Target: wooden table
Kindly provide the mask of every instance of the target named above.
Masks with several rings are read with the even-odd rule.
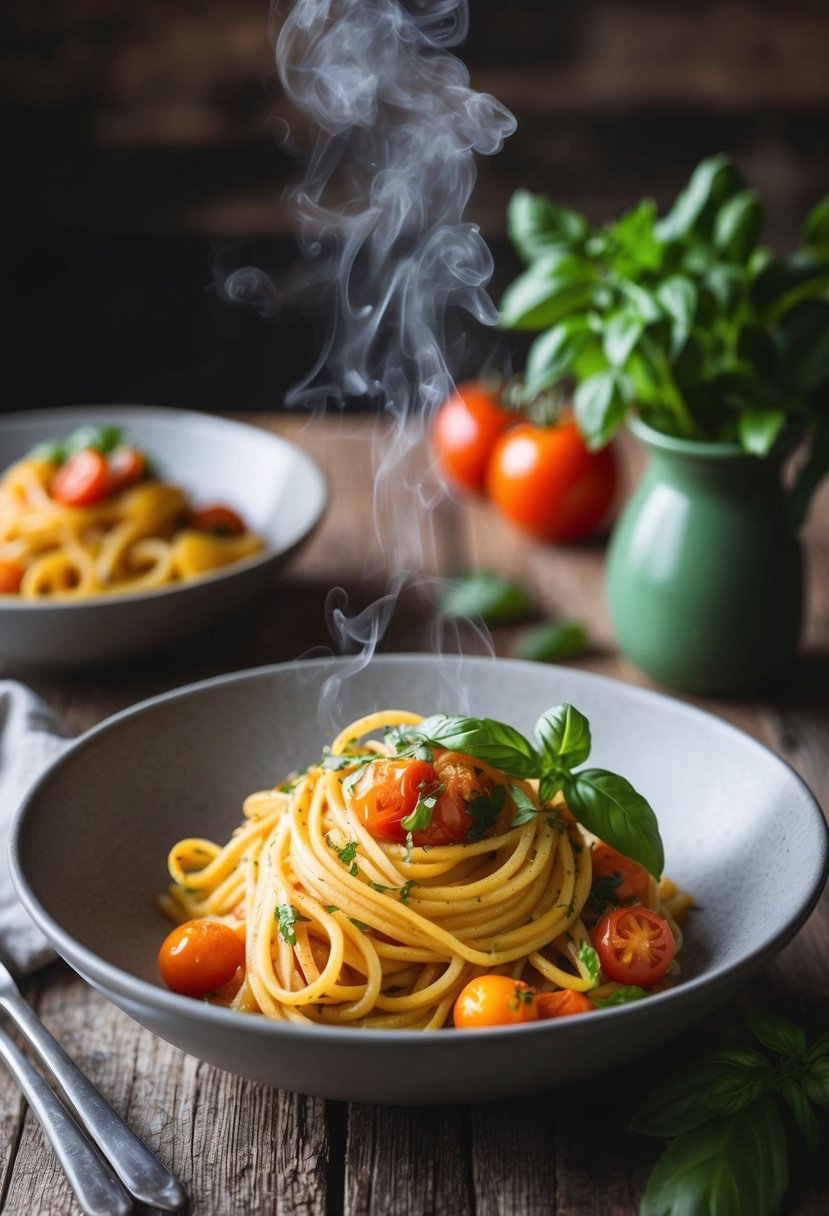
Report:
[[[42,1017],[108,1098],[181,1178],[192,1199],[192,1212],[214,1216],[435,1213],[501,1216],[558,1213],[574,1216],[631,1216],[662,1145],[626,1130],[633,1103],[664,1072],[722,1030],[739,1030],[744,1010],[759,1003],[804,1025],[811,1038],[829,1027],[829,903],[826,896],[798,937],[748,990],[697,1030],[635,1063],[576,1087],[513,1101],[443,1108],[373,1108],[277,1092],[218,1071],[153,1038],[57,962],[25,983],[25,993]],[[362,574],[372,536],[372,465],[366,419],[336,418],[326,422],[259,416],[249,419],[293,438],[317,457],[330,481],[333,505],[316,537],[285,568],[273,595],[169,654],[103,670],[70,674],[26,673],[7,663],[0,674],[27,680],[78,732],[132,702],[197,679],[262,663],[289,660],[327,641],[324,607],[329,588],[340,584],[358,607],[384,591],[385,576]],[[546,615],[581,619],[589,628],[590,648],[577,665],[638,684],[648,684],[615,650],[602,596],[603,543],[566,548],[536,546],[478,502],[434,507],[422,558],[425,569],[450,574],[468,568],[492,568],[521,577]],[[697,702],[763,740],[798,770],[826,809],[829,801],[829,484],[821,492],[804,535],[810,580],[802,658],[786,686],[770,700]],[[0,1072],[0,1210],[19,1216],[68,1216],[79,1211],[41,1131],[6,1072]],[[792,1182],[785,1212],[814,1216],[829,1209],[829,1184],[820,1162],[795,1149],[790,1158]],[[404,594],[383,649],[416,650],[430,646],[421,604]],[[514,627],[497,629],[493,641],[498,654],[511,654],[519,631]],[[624,449],[626,481],[635,475],[635,454]],[[394,568],[409,560],[399,547],[388,559]],[[414,513],[407,518],[411,539],[418,530]],[[419,448],[408,459],[418,468]]]

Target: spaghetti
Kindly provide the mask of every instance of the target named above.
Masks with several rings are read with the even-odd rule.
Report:
[[[9,468],[0,480],[0,591],[29,600],[79,600],[104,594],[153,591],[182,580],[192,580],[213,569],[237,561],[260,550],[263,544],[228,507],[195,510],[182,489],[153,475],[144,455],[132,446],[124,444],[116,428],[85,428],[80,444],[44,445]]]
[[[161,967],[168,985],[237,1009],[292,1023],[389,1028],[436,1029],[451,1023],[453,1007],[470,980],[493,973],[528,982],[534,990],[568,989],[606,1003],[625,986],[601,975],[590,932],[603,908],[592,902],[591,837],[583,832],[560,795],[540,805],[537,781],[512,778],[484,759],[434,748],[397,758],[394,745],[373,737],[381,730],[398,743],[424,720],[405,711],[380,711],[343,729],[323,759],[278,788],[251,794],[244,803],[244,821],[225,846],[199,838],[180,839],[168,856],[171,884],[159,903],[166,915],[183,926],[223,925],[244,942],[244,964],[210,993],[180,985]],[[678,950],[682,933],[645,870],[645,905],[666,918]],[[159,957],[173,965],[176,950],[187,964],[183,940],[175,930]],[[413,780],[417,805],[413,814],[395,797]],[[456,824],[458,807],[463,813],[462,837]]]

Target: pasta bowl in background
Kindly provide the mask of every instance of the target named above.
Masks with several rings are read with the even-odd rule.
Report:
[[[151,700],[111,718],[76,741],[41,778],[17,816],[11,850],[12,872],[23,903],[57,950],[80,975],[146,1028],[202,1060],[268,1085],[337,1099],[409,1104],[484,1100],[532,1092],[610,1069],[678,1034],[730,997],[786,943],[808,917],[827,878],[827,829],[819,807],[796,773],[762,745],[717,718],[666,697],[583,672],[509,661],[411,656],[378,657],[366,666],[344,659],[307,660],[214,679]],[[171,845],[183,835],[225,841],[240,820],[242,799],[314,761],[339,727],[379,707],[495,716],[529,734],[539,713],[564,700],[575,704],[591,721],[592,762],[623,774],[648,798],[659,816],[669,875],[693,894],[699,906],[687,927],[679,985],[648,999],[582,1016],[490,1030],[385,1031],[291,1025],[225,1009],[165,991],[155,967],[158,950],[170,927],[153,900],[167,885],[166,858]]]
[[[309,455],[285,439],[248,425],[189,411],[149,407],[67,407],[7,415],[0,422],[0,473],[41,442],[63,438],[85,423],[116,424],[130,441],[149,455],[163,480],[180,486],[195,504],[219,501],[233,508],[265,543],[261,551],[187,581],[176,582],[152,591],[110,592],[85,599],[28,600],[12,595],[0,595],[0,655],[28,664],[68,666],[96,663],[148,652],[204,625],[252,598],[268,583],[278,565],[308,537],[324,513],[327,496],[325,477]]]

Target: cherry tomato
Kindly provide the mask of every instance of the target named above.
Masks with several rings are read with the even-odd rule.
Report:
[[[557,991],[538,993],[536,997],[536,1004],[539,1019],[549,1019],[585,1013],[594,1012],[594,1007],[591,1001],[582,993],[567,989],[562,989]]]
[[[228,983],[234,976],[238,968],[244,964],[244,945],[240,937],[228,926],[219,921],[191,920],[179,926],[168,935],[159,951],[158,964],[162,979],[168,988],[183,995],[194,997],[203,997]]]
[[[592,867],[594,878],[619,879],[618,885],[613,888],[613,898],[620,904],[627,904],[636,901],[643,904],[647,904],[650,888],[650,881],[648,871],[638,863],[616,851],[608,845],[600,842],[594,846],[591,853]]]
[[[105,498],[112,492],[113,484],[107,460],[101,453],[91,448],[84,448],[68,458],[64,464],[56,471],[51,481],[50,492],[53,498],[65,505],[76,506],[84,506],[93,504]]]
[[[602,969],[609,979],[625,984],[636,985],[646,988],[653,986],[664,976],[675,954],[675,940],[667,922],[649,909],[637,906],[626,908],[617,908],[605,915],[598,923],[592,935],[593,944],[598,954]]]
[[[492,783],[477,775],[472,765],[455,753],[446,752],[439,755],[434,764],[414,759],[383,758],[370,762],[355,781],[346,788],[346,797],[371,833],[379,839],[404,843],[408,833],[401,821],[412,814],[421,799],[435,798],[428,825],[411,833],[414,845],[446,845],[465,841],[473,824],[467,808],[469,803],[492,787]]]
[[[472,381],[460,384],[456,390],[439,408],[434,421],[432,433],[433,450],[445,474],[454,482],[470,490],[483,491],[487,464],[495,442],[503,430],[517,418],[515,414],[501,407],[496,393],[489,391],[480,383]]]
[[[213,504],[194,511],[191,517],[191,526],[200,531],[212,532],[218,535],[226,535],[231,536],[242,535],[246,530],[245,524],[239,515],[228,507],[221,504]]]
[[[0,594],[13,594],[18,593],[24,572],[23,568],[18,562],[10,560],[0,560]]]
[[[459,1029],[472,1029],[524,1023],[537,1020],[538,1015],[535,993],[526,983],[500,975],[485,975],[469,982],[457,998],[454,1008],[454,1026]]]
[[[491,500],[507,518],[540,539],[556,542],[577,541],[593,533],[610,505],[615,489],[615,462],[609,447],[591,454],[573,420],[568,418],[546,428],[525,422],[512,427],[495,442],[487,470],[486,489]]]
[[[134,447],[124,445],[117,448],[109,455],[108,461],[111,477],[115,489],[121,489],[141,479],[146,469],[146,459],[143,453]]]

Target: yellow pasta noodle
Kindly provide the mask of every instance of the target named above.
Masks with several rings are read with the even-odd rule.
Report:
[[[195,837],[178,841],[168,855],[171,885],[158,902],[167,916],[180,924],[205,919],[227,925],[245,939],[245,969],[210,999],[236,1009],[294,1023],[389,1028],[437,1029],[451,1023],[453,1006],[462,990],[473,978],[494,973],[529,982],[536,989],[567,989],[610,997],[621,985],[597,982],[587,917],[592,878],[590,841],[558,795],[543,811],[512,828],[518,790],[538,808],[537,783],[508,777],[482,760],[450,753],[441,760],[489,792],[489,805],[500,808],[478,839],[473,831],[459,842],[423,844],[415,831],[400,843],[371,831],[355,805],[363,771],[394,752],[375,737],[385,728],[418,725],[420,716],[405,711],[380,711],[351,724],[337,737],[325,758],[279,788],[250,794],[243,805],[244,819],[225,846]],[[664,915],[655,882],[650,882],[650,905]],[[671,919],[672,931],[680,944],[681,933]]]

